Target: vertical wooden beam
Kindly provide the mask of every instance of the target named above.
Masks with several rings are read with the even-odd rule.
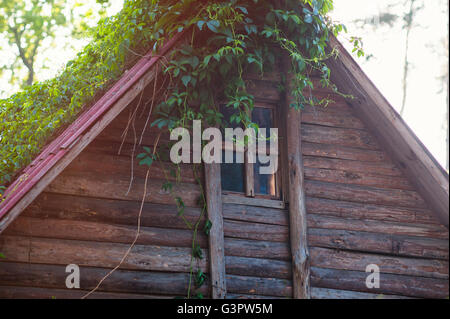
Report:
[[[245,152],[244,157],[244,168],[245,178],[244,176],[245,182],[245,192],[247,197],[253,197],[255,196],[255,192],[254,169],[254,164],[250,162],[249,157],[249,153],[248,148]],[[250,109],[249,111],[248,109],[247,114],[251,119],[252,115]],[[249,143],[256,143],[256,139],[254,140],[249,140]]]
[[[290,71],[290,58],[284,55],[283,62],[284,67],[283,71],[286,76],[286,92],[284,109],[284,113],[286,117],[286,129],[288,174],[290,230],[290,240],[292,256],[293,274],[293,297],[297,299],[310,299],[310,260],[307,242],[307,227],[305,197],[303,163],[301,149],[301,112],[289,106],[295,102],[294,98],[291,94],[293,77]]]
[[[217,299],[224,299],[226,295],[225,268],[224,245],[223,217],[222,210],[221,177],[220,164],[216,163],[206,164],[204,164],[205,176],[205,191],[208,217],[212,224],[209,236],[210,268],[210,274],[212,290],[212,298]]]
[[[245,156],[245,186],[246,196],[249,197],[253,197],[255,196],[254,185],[254,168],[253,163],[248,162],[247,156]]]

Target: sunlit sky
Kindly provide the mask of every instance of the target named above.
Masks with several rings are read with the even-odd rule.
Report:
[[[443,73],[446,62],[445,47],[442,41],[447,37],[447,17],[445,11],[447,0],[426,0],[424,8],[417,14],[415,26],[411,32],[409,56],[409,60],[411,67],[408,80],[408,87],[405,111],[403,117],[416,134],[441,164],[445,167],[446,155],[446,127],[445,123],[446,111],[446,96],[445,91],[440,93],[441,83],[437,78]],[[402,4],[407,1],[389,0],[334,0],[335,10],[331,15],[333,19],[346,24],[349,30],[347,35],[341,37],[343,44],[349,44],[344,38],[353,35],[362,37],[366,54],[371,54],[375,57],[367,61],[363,59],[356,59],[362,68],[397,111],[401,108],[402,98],[402,81],[406,31],[402,29],[402,21],[398,20],[394,28],[382,27],[362,29],[356,27],[352,21],[372,16],[386,8],[388,4],[398,3]],[[402,5],[390,11],[394,13],[401,14],[410,8]]]
[[[437,79],[442,73],[446,63],[445,48],[442,42],[446,38],[447,18],[445,11],[447,0],[424,0],[425,6],[417,16],[415,25],[411,34],[409,56],[411,68],[408,80],[409,85],[405,112],[404,117],[406,121],[439,162],[444,166],[446,158],[446,149],[445,145],[446,131],[445,121],[446,103],[445,91],[439,93],[442,83]],[[392,13],[401,14],[407,10],[404,0],[334,0],[335,9],[331,14],[332,19],[343,23],[348,27],[348,33],[340,38],[345,46],[351,47],[346,39],[352,36],[359,36],[363,38],[366,55],[374,55],[369,61],[364,58],[356,59],[363,69],[394,107],[399,110],[401,106],[402,96],[402,77],[404,54],[405,32],[402,28],[402,20],[397,21],[395,27],[360,28],[352,21],[369,17],[386,8],[388,4],[402,3],[392,9]],[[71,40],[67,32],[60,32],[55,46],[46,48],[44,53],[38,56],[36,64],[40,66],[45,60],[47,67],[36,70],[38,80],[49,79],[62,70],[66,62],[73,58],[77,52],[86,44],[86,40]],[[8,96],[17,89],[8,84],[8,71],[0,79],[0,98]],[[5,42],[0,37],[0,58],[0,62],[13,58],[14,52],[6,50]],[[107,14],[111,15],[119,11],[123,4],[123,0],[112,0]],[[70,41],[71,47],[67,45]]]

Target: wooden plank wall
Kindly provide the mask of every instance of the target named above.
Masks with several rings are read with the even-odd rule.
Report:
[[[333,95],[335,102],[325,110],[308,108],[302,114],[302,148],[305,170],[308,222],[308,242],[311,258],[311,298],[369,298],[448,297],[448,230],[439,224],[420,196],[402,175],[343,99]],[[122,148],[122,155],[117,154],[130,111],[126,109],[46,190],[0,237],[0,251],[8,258],[0,261],[0,298],[79,298],[97,285],[98,281],[118,263],[134,238],[146,169],[133,164],[133,185],[127,195],[131,172],[130,155],[134,142],[145,122],[145,116],[136,120],[136,138],[131,127]],[[173,197],[160,189],[166,178],[161,166],[153,166],[142,216],[142,230],[137,244],[121,268],[105,281],[93,298],[169,298],[186,295],[187,290],[192,234],[177,215]],[[289,220],[287,209],[223,203],[227,298],[292,298],[292,277],[289,241]],[[200,191],[189,165],[181,165],[182,182],[174,190],[175,196],[182,197],[187,207],[184,214],[191,223],[201,214],[197,202]],[[276,88],[279,77],[267,73],[266,81],[254,80],[251,90],[260,101],[280,103],[280,95]],[[65,289],[65,266],[73,262],[81,267],[81,290]],[[365,266],[374,263],[381,268],[381,288],[369,290],[365,285]],[[157,135],[151,128],[144,135],[145,144],[151,146]],[[200,233],[201,246],[208,257],[208,239]],[[197,265],[208,272],[207,258]],[[315,90],[317,96],[331,95],[329,91]],[[168,134],[160,137],[160,145],[167,144]],[[208,297],[209,288],[206,284],[201,291]],[[201,180],[203,170],[198,169]]]
[[[135,138],[134,128],[138,139],[146,120],[146,116],[138,117],[134,127],[130,127],[122,148],[122,155],[118,155],[123,133],[129,118],[129,111],[134,108],[128,108],[68,167],[0,237],[0,250],[7,258],[0,263],[0,297],[69,298],[79,298],[95,287],[101,278],[117,265],[135,237],[137,226],[137,219],[143,193],[146,169],[133,163],[133,183],[127,195],[131,174],[131,152]],[[192,233],[178,216],[174,198],[161,189],[166,177],[160,164],[151,167],[147,194],[142,214],[141,232],[136,245],[121,267],[109,277],[91,297],[96,298],[169,298],[186,295],[189,279]],[[198,202],[201,188],[196,184],[191,165],[181,165],[181,183],[174,187],[174,196],[180,196],[186,204],[185,217],[191,222],[195,222],[200,213]],[[69,264],[78,264],[81,270],[81,290],[66,289],[65,282],[67,275],[64,268]],[[144,136],[145,145],[152,145],[157,135],[154,129],[148,129]],[[200,233],[200,241],[204,256],[208,256],[208,243],[206,237]],[[195,265],[208,272],[208,257]],[[209,291],[207,284],[200,291],[208,297]],[[164,145],[169,137],[166,133],[161,139],[160,145]],[[200,179],[203,179],[203,168],[198,169]],[[174,179],[167,173],[169,179]]]
[[[374,294],[383,299],[394,296],[436,298],[448,298],[448,230],[438,222],[421,197],[393,163],[373,136],[364,126],[344,99],[327,90],[319,89],[313,93],[319,97],[330,96],[334,102],[325,109],[308,107],[302,114],[302,140],[305,171],[308,220],[308,237],[311,256],[311,283],[316,291],[316,297],[359,297],[353,292]],[[368,289],[365,284],[365,269],[368,264],[377,264],[381,272],[380,289]],[[324,290],[332,289],[334,294]]]

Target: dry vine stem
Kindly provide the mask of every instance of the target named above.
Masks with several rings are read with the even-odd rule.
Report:
[[[150,166],[147,170],[144,185],[144,190],[139,212],[138,217],[137,229],[135,237],[133,241],[122,258],[118,265],[105,275],[99,282],[96,287],[86,294],[80,299],[85,299],[97,290],[105,280],[115,272],[123,263],[128,256],[135,245],[138,239],[140,234],[141,224],[141,219],[145,198],[147,195],[147,189],[148,179],[150,170]],[[130,189],[133,179],[133,161],[134,153],[137,142],[137,138],[134,125],[135,116],[141,102],[142,94],[141,95],[137,106],[133,113],[130,113],[130,117],[124,132],[121,148],[123,144],[130,124],[130,122],[132,126],[134,131],[134,142],[132,160],[132,169],[131,173],[132,175],[129,186],[127,195]],[[159,133],[154,144],[153,155],[155,155],[157,147],[160,137],[161,133]],[[150,118],[153,106],[153,102],[149,113],[148,118]],[[154,93],[156,89],[156,85],[154,87]]]
[[[136,235],[132,243],[122,258],[119,264],[100,280],[97,286],[92,290],[81,298],[81,299],[85,299],[86,298],[97,290],[103,282],[105,280],[115,271],[120,267],[128,256],[138,239],[140,233],[141,223],[141,217],[147,191],[147,183],[150,169],[148,169],[146,175],[144,186],[144,194],[142,199],[138,217],[138,221]]]

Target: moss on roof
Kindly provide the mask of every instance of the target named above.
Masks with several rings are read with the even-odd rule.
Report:
[[[115,81],[122,73],[125,66],[136,56],[130,52],[140,52],[160,42],[163,36],[167,36],[167,32],[154,32],[154,25],[160,14],[156,1],[134,1],[126,0],[122,10],[115,16],[101,20],[92,34],[93,39],[72,61],[68,62],[64,70],[55,78],[30,86],[6,99],[0,100],[0,185],[7,184],[21,168],[29,164],[51,137],[55,130],[72,122],[83,107],[91,102],[96,94],[103,91]]]

